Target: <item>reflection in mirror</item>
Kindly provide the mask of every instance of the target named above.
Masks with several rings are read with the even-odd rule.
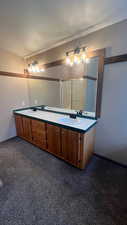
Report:
[[[60,107],[60,85],[58,81],[39,80],[37,79],[28,79],[28,84],[29,96],[30,104],[31,106],[38,105],[46,105]]]
[[[90,59],[89,58],[89,63],[84,65],[84,71],[83,78],[66,80],[61,82],[61,107],[64,108],[72,109],[76,110],[80,110],[88,112],[92,112],[95,117],[96,107],[96,102],[97,90],[98,70],[99,57],[94,57]]]
[[[65,81],[64,80],[61,84],[61,107],[70,109],[81,110],[89,112],[94,112],[95,114],[96,108],[96,101],[97,85],[97,81],[95,80],[87,79],[83,78],[85,79],[77,79]]]
[[[86,64],[86,76],[89,76],[94,78],[98,78],[98,69],[99,61],[99,57],[94,57],[89,59],[89,62],[90,63]]]
[[[55,67],[47,68],[44,75],[44,72],[42,77],[52,77],[61,79],[58,81],[35,79],[28,79],[29,95],[31,106],[36,105],[46,105],[52,107],[57,107],[66,109],[79,110],[84,111],[84,116],[89,112],[91,113],[92,117],[96,117],[97,95],[98,83],[98,79],[99,70],[98,72],[99,64],[99,56],[89,58],[89,63],[85,64],[78,65],[74,65],[73,67],[63,64]]]

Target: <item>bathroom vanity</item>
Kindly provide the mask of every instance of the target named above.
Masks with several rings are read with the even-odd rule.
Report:
[[[39,110],[35,111],[30,108],[28,109],[14,110],[15,119],[16,123],[17,135],[18,136],[35,145],[41,149],[46,151],[52,154],[81,169],[84,169],[87,164],[92,156],[94,149],[95,132],[95,128],[96,120],[83,117],[77,117],[76,119],[72,119],[69,115],[62,113],[55,112],[51,112],[44,110]]]
[[[69,67],[65,64],[62,64],[46,69],[45,74],[48,78],[51,75],[59,74],[61,80],[53,81],[44,81],[40,76],[37,82],[33,79],[28,79],[30,105],[35,105],[39,104],[39,106],[14,111],[17,131],[18,136],[35,145],[41,149],[46,151],[81,169],[84,169],[92,156],[94,149],[94,145],[96,125],[96,118],[100,118],[101,112],[101,105],[104,64],[104,58],[105,50],[103,49],[91,51],[87,51],[87,56],[89,59],[89,63],[82,63]],[[69,118],[71,114],[73,118]]]

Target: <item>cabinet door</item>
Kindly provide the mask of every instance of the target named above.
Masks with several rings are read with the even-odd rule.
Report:
[[[80,161],[80,140],[81,134],[77,132],[67,129],[62,128],[62,133],[61,137],[62,141],[62,155],[65,160],[72,164],[76,166],[78,166]]]
[[[95,137],[96,128],[94,127],[92,128],[84,134],[81,135],[81,150],[80,159],[81,157],[80,168],[82,169],[86,168],[85,167],[88,163],[92,157],[94,151]]]
[[[23,138],[28,141],[31,142],[32,142],[32,138],[31,127],[31,119],[28,118],[23,116],[22,118],[23,128]]]
[[[43,149],[46,149],[47,145],[46,147],[46,124],[43,122],[35,120],[31,120],[32,135],[32,139],[33,143],[34,144]]]
[[[18,115],[15,115],[15,119],[16,125],[17,136],[22,137],[23,137],[23,125],[22,116]]]
[[[48,151],[56,155],[61,156],[61,150],[60,135],[61,137],[60,132],[61,131],[60,127],[55,126],[53,125],[47,124],[47,141]]]

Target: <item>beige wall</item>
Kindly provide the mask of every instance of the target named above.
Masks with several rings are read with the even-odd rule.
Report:
[[[35,105],[34,103],[39,94],[41,97],[38,101],[39,104],[49,104],[54,104],[59,105],[59,83],[57,82],[34,80],[32,79],[30,80],[23,78],[10,77],[0,76],[0,142],[1,142],[15,136],[16,135],[15,124],[13,115],[12,111],[18,108],[27,107],[32,104]],[[19,73],[23,73],[24,71],[24,60],[21,58],[9,52],[4,51],[0,49],[0,71],[14,72]],[[30,95],[30,84],[32,85],[33,91]],[[38,87],[41,86],[40,90]],[[40,91],[41,93],[43,95],[40,95]]]
[[[25,63],[24,59],[10,52],[6,51],[2,49],[0,49],[0,71],[14,72],[17,73],[24,73],[24,67]]]
[[[12,110],[16,108],[28,106],[29,105],[28,94],[26,79],[10,77],[0,76],[0,142],[10,138],[16,135],[15,128],[14,120],[13,117]],[[0,49],[0,71],[5,71],[9,72],[22,73],[24,72],[24,59],[14,54],[4,50]]]
[[[105,66],[104,78],[103,91],[102,106],[102,110],[101,119],[98,121],[96,139],[96,147],[95,152],[106,157],[127,165],[127,107],[126,100],[127,90],[126,86],[127,82],[127,63],[123,63],[111,64]],[[106,48],[106,56],[110,56],[122,54],[127,53],[127,21],[123,21],[123,22],[113,25],[109,27],[93,33],[83,38],[70,42],[59,47],[55,48],[37,56],[30,59],[30,61],[36,58],[39,62],[44,63],[50,62],[59,59],[63,58],[65,56],[65,52],[76,47],[80,45],[86,45],[91,49],[95,49]],[[56,74],[51,74],[54,76]]]
[[[123,62],[125,63],[118,63],[110,65],[106,65],[105,67],[104,80],[103,95],[102,102],[102,109],[101,118],[97,125],[96,148],[96,153],[107,157],[117,161],[126,165],[127,165],[127,103],[126,99],[127,93],[127,62]]]
[[[16,135],[15,129],[15,125],[13,117],[12,110],[20,107],[24,107],[29,105],[28,95],[27,84],[26,79],[10,77],[0,76],[0,142],[10,138]],[[0,71],[5,71],[9,72],[22,73],[24,72],[24,59],[14,54],[4,50],[0,49]]]
[[[16,78],[10,77],[0,76],[0,142],[8,139],[15,136],[16,135],[14,119],[12,110],[13,111],[15,109],[29,106],[29,102],[27,84],[26,79],[20,78]]]

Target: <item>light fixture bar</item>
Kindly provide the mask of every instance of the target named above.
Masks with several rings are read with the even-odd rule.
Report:
[[[34,61],[30,64],[28,64],[28,72],[31,73],[38,73],[43,72],[46,70],[43,68],[39,68],[38,63],[37,61]]]
[[[68,51],[67,53],[66,51],[66,64],[71,65],[69,66],[73,66],[75,64],[85,63],[89,63],[89,60],[86,56],[86,47],[77,47],[76,49]]]

